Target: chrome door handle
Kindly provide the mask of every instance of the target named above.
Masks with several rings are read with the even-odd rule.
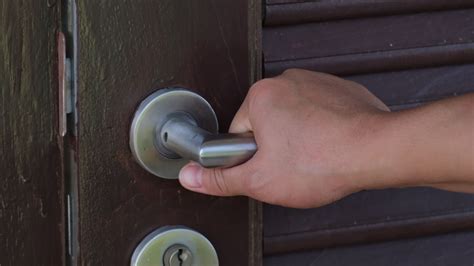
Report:
[[[177,88],[159,90],[146,98],[140,105],[134,116],[130,133],[130,146],[135,159],[140,165],[153,174],[161,177],[173,179],[178,177],[179,171],[189,160],[195,161],[205,167],[230,167],[243,163],[252,157],[257,150],[257,146],[252,133],[236,134],[218,134],[218,128],[216,116],[210,104],[199,95],[188,90]]]
[[[174,152],[182,157],[195,161],[205,167],[231,167],[242,163],[248,160],[256,151],[257,147],[252,133],[240,134],[213,134],[197,126],[195,122],[186,117],[175,117],[168,120],[161,129],[160,135],[161,141],[166,149]]]

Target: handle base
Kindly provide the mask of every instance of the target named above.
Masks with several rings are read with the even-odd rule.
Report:
[[[181,157],[177,154],[167,148],[163,143],[164,136],[161,136],[162,128],[167,121],[177,116],[189,118],[190,123],[195,123],[196,126],[215,134],[218,132],[218,124],[216,116],[210,104],[203,98],[197,94],[182,88],[165,88],[157,91],[149,96],[141,103],[136,112],[133,119],[130,131],[130,148],[135,159],[141,166],[154,175],[168,179],[177,179],[180,170],[189,160]]]

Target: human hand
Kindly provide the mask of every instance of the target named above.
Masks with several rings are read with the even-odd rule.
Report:
[[[181,169],[180,182],[184,187],[197,192],[221,196],[244,195],[269,203],[292,207],[315,207],[329,203],[368,186],[369,176],[374,176],[378,165],[373,163],[378,151],[379,130],[382,124],[383,117],[389,110],[382,102],[361,85],[326,74],[300,70],[289,70],[277,77],[261,80],[251,87],[247,96],[234,118],[229,131],[236,133],[253,131],[258,148],[256,154],[244,164],[231,168],[224,169],[220,168],[206,169],[195,163],[191,163]]]

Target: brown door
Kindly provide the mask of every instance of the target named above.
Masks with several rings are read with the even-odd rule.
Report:
[[[245,197],[218,198],[185,191],[176,180],[167,180],[151,175],[135,162],[129,147],[129,132],[134,112],[142,100],[160,88],[178,86],[190,88],[208,100],[217,114],[221,131],[225,132],[251,84],[260,77],[261,67],[260,33],[261,21],[261,1],[206,0],[202,1],[176,0],[100,1],[90,0],[26,1],[3,1],[0,5],[0,83],[0,157],[0,265],[130,265],[132,254],[141,240],[151,232],[162,227],[178,225],[193,229],[207,238],[216,250],[220,265],[261,265],[261,205]]]
[[[315,209],[297,210],[265,205],[261,215],[261,204],[243,197],[222,198],[200,195],[182,189],[176,180],[161,179],[148,173],[135,162],[129,147],[129,131],[134,112],[141,101],[158,89],[171,86],[188,87],[206,98],[216,111],[221,131],[226,131],[250,84],[259,79],[262,67],[266,77],[271,77],[292,66],[331,73],[363,83],[395,111],[474,90],[473,2],[468,0],[401,1],[397,2],[357,1],[247,0],[128,0],[116,1],[70,0],[60,1],[4,0],[0,10],[0,178],[0,265],[129,265],[132,254],[142,239],[155,229],[176,225],[192,228],[210,240],[216,250],[221,265],[262,265],[262,246],[265,256],[264,265],[473,265],[474,235],[474,196],[419,188],[361,192],[330,205]],[[262,14],[265,13],[264,28],[260,33]]]
[[[60,14],[58,8],[48,6],[45,1],[1,1],[0,6],[0,265],[64,265],[66,252],[64,235],[65,223],[62,156],[63,142],[58,129],[58,90],[56,36],[59,26]]]

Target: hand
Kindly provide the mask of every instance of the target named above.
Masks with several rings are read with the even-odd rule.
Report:
[[[399,112],[390,113],[388,108],[365,88],[356,83],[325,74],[301,70],[290,70],[277,77],[263,80],[253,85],[231,125],[230,131],[235,133],[253,131],[258,147],[256,154],[247,163],[228,169],[205,169],[194,163],[185,166],[180,173],[180,182],[185,188],[198,192],[221,196],[244,195],[272,204],[302,208],[321,206],[363,189],[373,189],[393,187],[426,186],[461,192],[474,192],[474,93],[438,101],[421,107]]]
[[[235,116],[229,131],[234,133],[253,131],[259,150],[248,162],[230,169],[205,169],[194,163],[190,163],[181,170],[180,181],[183,186],[193,191],[220,196],[245,195],[269,203],[292,207],[314,207],[326,204],[369,186],[366,182],[375,175],[380,166],[375,163],[379,150],[380,131],[383,126],[382,122],[389,110],[382,102],[361,85],[326,74],[300,70],[289,70],[280,76],[262,80],[252,86],[240,109]]]

